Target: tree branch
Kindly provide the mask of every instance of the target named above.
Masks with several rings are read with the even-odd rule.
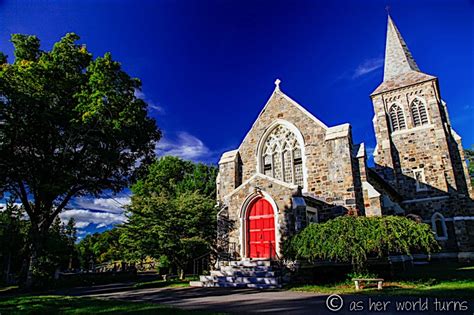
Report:
[[[81,187],[75,187],[70,190],[65,197],[61,203],[56,208],[47,218],[47,220],[45,220],[43,225],[42,228],[46,228],[47,230],[52,223],[56,217],[64,208],[70,200],[74,195],[75,194],[83,188]]]
[[[33,217],[33,212],[30,204],[29,203],[27,194],[26,189],[22,181],[19,180],[18,182],[19,192],[17,192],[27,213],[30,217],[31,220],[33,220],[32,215]]]

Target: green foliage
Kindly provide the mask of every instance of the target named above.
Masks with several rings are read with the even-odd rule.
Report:
[[[2,159],[0,166],[0,192],[9,192],[20,199],[31,222],[32,262],[36,263],[43,250],[49,228],[71,198],[87,194],[98,195],[104,190],[119,191],[131,183],[141,161],[150,161],[154,155],[154,148],[161,135],[153,119],[147,116],[147,104],[135,96],[141,85],[139,80],[131,77],[122,70],[120,63],[113,60],[110,53],[94,59],[84,46],[76,43],[80,39],[75,33],[68,33],[49,51],[40,50],[40,40],[34,36],[15,34],[11,39],[14,46],[14,63],[8,63],[4,54],[0,54],[0,155]]]
[[[0,211],[0,274],[4,282],[11,283],[20,280],[21,276],[25,276],[25,266],[29,259],[30,252],[31,224],[29,220],[25,219],[23,209],[13,203],[13,198],[11,198],[4,211]],[[34,271],[36,275],[38,283],[45,285],[51,281],[54,273],[57,269],[64,270],[78,267],[78,255],[75,248],[76,234],[76,229],[74,219],[70,219],[67,224],[62,224],[58,217],[51,226],[45,238],[43,251],[43,255],[39,257]]]
[[[183,193],[192,192],[198,192],[203,195],[214,198],[216,192],[215,179],[217,175],[217,168],[208,166],[201,163],[196,164],[190,161],[183,160],[177,157],[169,156],[165,156],[149,166],[147,171],[132,187],[133,195],[139,197],[145,197],[153,194],[160,193],[169,198],[173,198]]]
[[[312,261],[319,259],[347,263],[351,263],[357,272],[364,271],[369,257],[380,257],[390,254],[411,254],[415,252],[431,252],[439,248],[430,226],[422,223],[417,223],[412,220],[402,217],[391,216],[381,217],[360,217],[344,216],[319,224],[313,223],[285,243],[285,254],[288,258],[305,259]]]
[[[0,282],[8,283],[17,280],[18,276],[22,270],[21,269],[22,266],[29,253],[28,246],[28,240],[29,222],[22,219],[24,215],[24,211],[14,203],[13,197],[7,203],[5,208],[2,212],[0,209],[0,273],[1,277]]]
[[[128,221],[121,229],[120,242],[124,248],[128,258],[138,260],[150,256],[164,261],[168,260],[171,264],[181,270],[194,258],[210,250],[215,238],[216,230],[215,187],[216,168],[201,164],[197,164],[174,157],[163,157],[151,165],[144,177],[139,179],[132,189],[133,193],[132,202],[127,211],[128,215]]]
[[[11,37],[11,41],[14,45],[15,49],[14,55],[17,62],[21,62],[22,60],[31,61],[36,61],[39,57],[41,53],[40,48],[40,41],[36,36],[19,34],[13,34]]]
[[[468,161],[468,171],[470,176],[471,184],[474,188],[474,147],[473,145],[473,149],[464,149],[465,157]]]
[[[81,267],[85,269],[90,269],[92,265],[99,264],[111,261],[122,260],[123,258],[123,249],[119,242],[119,240],[121,233],[120,227],[114,227],[116,228],[99,233],[90,234],[83,238],[77,245],[77,249],[79,253]]]

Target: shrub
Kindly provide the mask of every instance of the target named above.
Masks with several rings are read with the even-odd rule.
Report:
[[[391,254],[411,254],[415,252],[430,252],[438,250],[439,246],[429,225],[411,220],[404,217],[391,216],[379,217],[362,217],[344,216],[322,223],[312,223],[285,243],[284,250],[285,256],[290,259],[325,260],[352,264],[354,271],[359,272],[365,272],[368,257],[380,257]]]

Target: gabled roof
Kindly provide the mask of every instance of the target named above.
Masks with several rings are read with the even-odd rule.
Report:
[[[285,99],[291,104],[301,111],[302,112],[312,120],[324,129],[327,130],[328,126],[318,119],[312,114],[302,106],[292,99],[289,96],[282,92],[279,86],[280,81],[278,80],[277,79],[278,83],[276,85],[274,90],[267,101],[254,122],[242,141],[241,144],[245,142],[245,140],[250,132],[254,127],[260,117],[265,111],[267,107],[270,103],[273,98],[279,96],[283,97]]]
[[[388,91],[400,88],[427,81],[437,79],[436,77],[417,71],[411,71],[404,73],[400,74],[392,79],[387,81],[382,82],[371,94],[371,96],[382,93]]]

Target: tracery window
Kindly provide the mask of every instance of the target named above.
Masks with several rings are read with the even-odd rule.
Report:
[[[389,114],[392,128],[392,132],[393,131],[401,130],[406,128],[406,124],[402,108],[398,105],[394,104],[390,107]]]
[[[267,137],[263,145],[262,155],[261,157],[262,168],[261,172],[266,175],[283,181],[288,183],[292,183],[303,187],[303,168],[301,148],[296,136],[293,132],[283,125],[277,125]]]
[[[419,126],[426,124],[428,124],[428,118],[426,108],[424,104],[420,99],[416,98],[412,101],[410,107],[413,122],[414,127]]]

